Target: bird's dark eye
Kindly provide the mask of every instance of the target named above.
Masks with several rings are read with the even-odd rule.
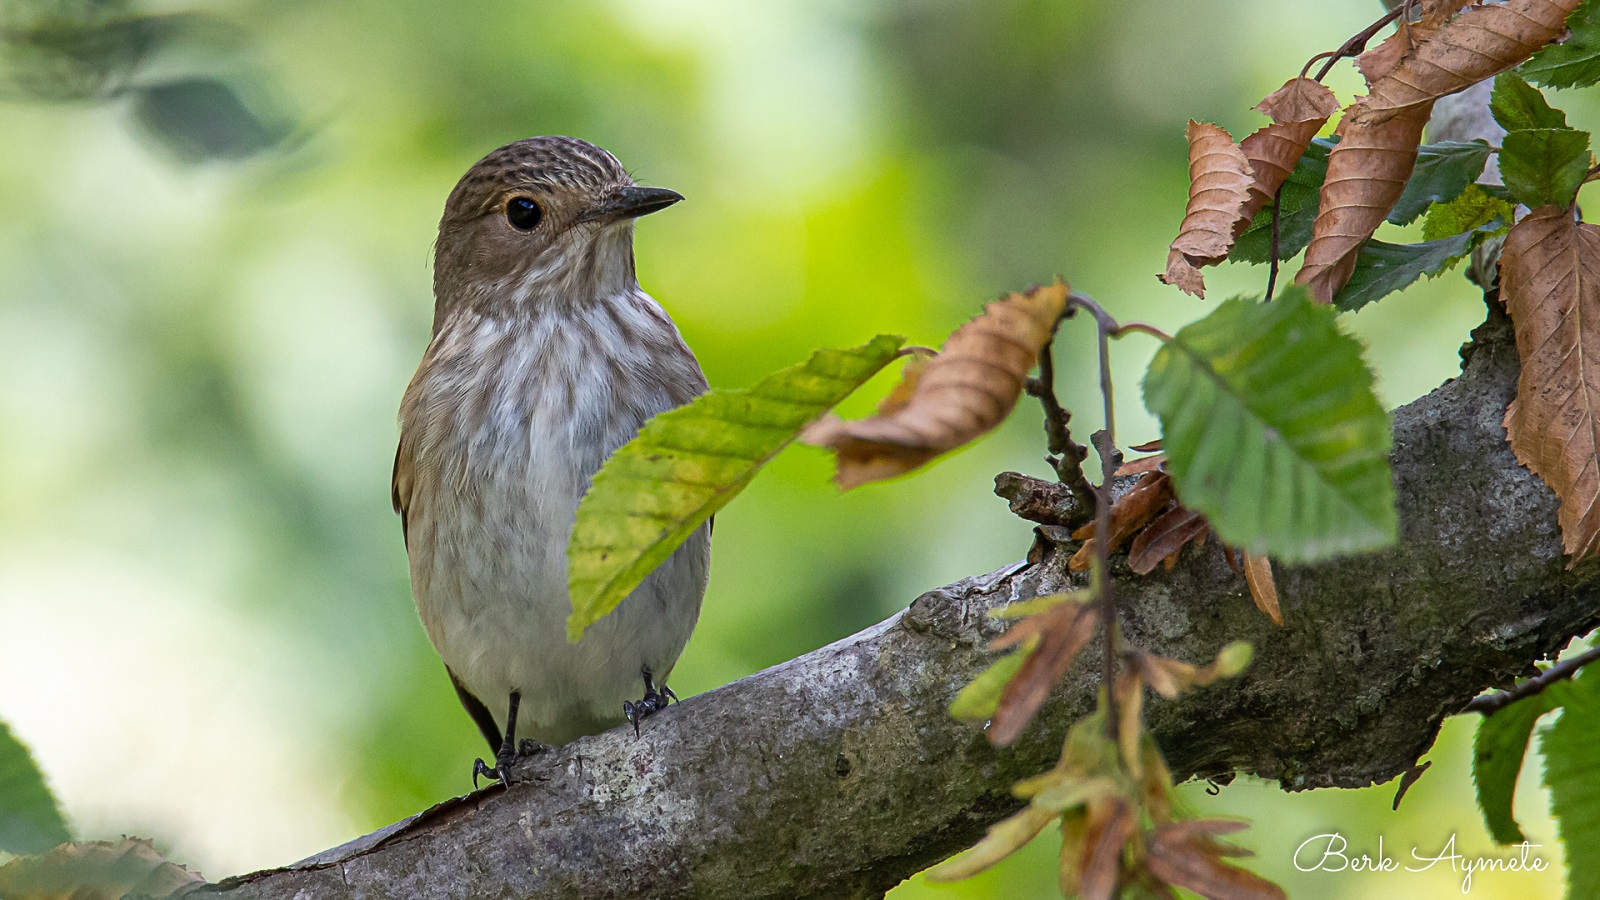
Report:
[[[542,217],[542,211],[540,207],[533,199],[526,197],[514,197],[508,201],[506,211],[507,219],[512,226],[522,231],[531,231],[537,227]]]

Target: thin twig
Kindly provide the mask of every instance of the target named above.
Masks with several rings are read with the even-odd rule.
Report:
[[[1129,333],[1136,332],[1144,333],[1157,338],[1165,343],[1172,340],[1172,336],[1151,324],[1140,322],[1129,322],[1121,324],[1111,331],[1111,336],[1119,338]]]
[[[1283,186],[1281,182],[1274,194],[1271,212],[1270,229],[1269,275],[1265,293],[1265,300],[1270,302],[1273,297],[1280,266],[1280,209]]]
[[[1569,659],[1556,663],[1536,676],[1520,683],[1509,689],[1476,697],[1462,708],[1461,712],[1475,712],[1490,715],[1524,698],[1534,696],[1544,691],[1551,685],[1571,678],[1581,669],[1600,658],[1600,646]]]
[[[1336,50],[1327,55],[1327,60],[1314,79],[1320,83],[1327,75],[1335,63],[1341,59],[1357,56],[1365,50],[1367,41],[1383,28],[1397,19],[1409,4],[1401,4],[1349,39]],[[1320,54],[1311,61],[1313,62],[1324,55]],[[1309,61],[1305,69],[1310,67]]]
[[[1071,492],[1077,502],[1078,513],[1084,521],[1092,514],[1098,499],[1082,468],[1082,463],[1088,455],[1088,448],[1072,440],[1069,428],[1070,414],[1060,404],[1054,391],[1053,342],[1057,330],[1053,329],[1049,340],[1039,352],[1039,376],[1025,381],[1025,391],[1040,400],[1045,414],[1044,426],[1050,455],[1048,459],[1058,478]],[[1069,306],[1061,318],[1069,317],[1073,308]]]
[[[1101,680],[1105,694],[1107,734],[1114,744],[1120,734],[1119,710],[1114,695],[1117,660],[1116,624],[1117,620],[1114,585],[1109,570],[1111,486],[1118,463],[1115,436],[1113,385],[1109,357],[1109,344],[1112,334],[1120,329],[1118,323],[1089,297],[1075,293],[1069,296],[1069,306],[1088,310],[1096,319],[1098,346],[1100,385],[1103,401],[1104,428],[1092,434],[1091,440],[1100,456],[1102,475],[1096,509],[1096,555],[1104,644]]]

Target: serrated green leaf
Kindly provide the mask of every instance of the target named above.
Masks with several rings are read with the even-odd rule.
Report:
[[[1279,260],[1291,258],[1304,249],[1311,239],[1314,222],[1320,205],[1320,188],[1326,178],[1329,154],[1336,141],[1318,137],[1313,140],[1283,185],[1280,197],[1282,215],[1279,225]],[[1229,260],[1257,264],[1267,262],[1271,252],[1271,227],[1273,207],[1269,204],[1257,214],[1229,251]]]
[[[1490,834],[1498,844],[1515,844],[1526,840],[1513,815],[1514,793],[1532,731],[1539,718],[1556,707],[1555,695],[1549,691],[1522,699],[1482,719],[1475,735],[1472,773],[1478,804]]]
[[[1332,302],[1341,311],[1354,311],[1390,293],[1402,290],[1423,276],[1433,277],[1448,269],[1471,252],[1477,242],[1503,229],[1504,223],[1497,220],[1476,230],[1433,241],[1400,245],[1370,239],[1362,248],[1350,277]]]
[[[71,839],[56,802],[26,747],[12,735],[8,727],[0,721],[0,852],[23,855],[41,853]]]
[[[1016,650],[1000,658],[960,691],[948,709],[952,717],[958,720],[981,725],[993,717],[1004,689],[1015,676],[1037,645],[1037,637],[1025,642]]]
[[[1481,139],[1468,142],[1443,141],[1419,147],[1417,163],[1399,198],[1386,218],[1388,222],[1399,225],[1409,224],[1435,203],[1453,201],[1480,176],[1491,151],[1489,144]]]
[[[1538,89],[1530,85],[1515,72],[1506,72],[1497,76],[1491,94],[1491,111],[1496,121],[1509,132],[1531,129],[1558,129],[1568,127],[1563,111],[1551,107]]]
[[[804,363],[775,373],[748,390],[713,390],[684,406],[655,416],[604,464],[580,504],[568,548],[569,590],[573,609],[567,624],[569,641],[576,642],[586,627],[604,617],[707,519],[741,491],[767,462],[794,439],[802,428],[852,393],[894,358],[904,338],[882,334],[862,346],[847,350],[819,349]]]
[[[1161,420],[1163,447],[1180,501],[1208,516],[1224,543],[1287,562],[1307,561],[1390,545],[1397,537],[1395,498],[1388,456],[1391,440],[1388,418],[1372,392],[1372,376],[1362,361],[1360,343],[1339,331],[1332,308],[1314,304],[1295,286],[1268,304],[1233,299],[1179,332],[1156,355],[1143,382],[1146,406]]]
[[[1552,205],[1564,208],[1570,206],[1591,165],[1590,136],[1587,132],[1570,129],[1553,128],[1512,131],[1503,139],[1499,163],[1506,186],[1516,201],[1531,208]]]
[[[1479,185],[1470,185],[1459,197],[1447,203],[1438,203],[1429,208],[1423,224],[1423,236],[1425,241],[1437,240],[1474,230],[1498,218],[1503,224],[1513,221],[1514,206],[1509,200],[1492,194]]]
[[[1566,20],[1570,35],[1563,43],[1547,45],[1518,68],[1529,81],[1553,88],[1587,87],[1600,82],[1600,0],[1585,0]]]
[[[1545,762],[1544,782],[1550,792],[1551,812],[1556,819],[1567,862],[1568,900],[1595,900],[1600,897],[1600,742],[1594,738],[1600,731],[1600,671],[1592,666],[1581,671],[1565,692],[1562,716],[1543,733],[1539,746]]]

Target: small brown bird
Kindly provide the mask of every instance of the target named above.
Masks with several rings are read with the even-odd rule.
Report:
[[[514,142],[489,154],[466,173],[447,200],[435,249],[433,337],[403,397],[392,495],[405,535],[413,589],[421,620],[463,703],[496,754],[493,769],[477,760],[474,773],[503,779],[509,764],[540,742],[558,744],[630,720],[634,725],[675,698],[665,682],[697,622],[709,566],[709,524],[698,531],[577,644],[567,643],[567,546],[579,501],[602,462],[656,413],[681,405],[707,389],[703,373],[671,319],[637,283],[633,254],[633,220],[682,200],[673,190],[638,186],[611,153],[576,138],[540,137]]]

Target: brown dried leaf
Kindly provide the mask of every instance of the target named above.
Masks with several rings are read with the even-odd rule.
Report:
[[[1282,900],[1287,896],[1280,887],[1250,872],[1227,864],[1221,859],[1225,855],[1233,855],[1233,850],[1218,845],[1211,837],[1245,828],[1243,823],[1200,820],[1159,826],[1146,835],[1147,867],[1151,874],[1165,883],[1187,889],[1211,900]]]
[[[843,490],[903,474],[994,429],[1010,412],[1067,302],[1068,286],[1060,281],[987,304],[983,313],[952,333],[938,356],[923,364],[908,364],[904,385],[892,392],[877,416],[848,422],[829,415],[802,431],[801,441],[835,450],[838,466],[835,480]]]
[[[1114,700],[1118,707],[1118,745],[1124,764],[1133,778],[1138,781],[1143,775],[1139,750],[1142,731],[1142,708],[1145,686],[1138,674],[1130,671],[1122,671],[1115,679]]]
[[[1217,263],[1224,259],[1233,243],[1236,225],[1244,213],[1254,175],[1245,154],[1224,129],[1216,125],[1191,120],[1188,126],[1190,189],[1186,213],[1178,235],[1171,245],[1165,273],[1159,279],[1197,297],[1203,297],[1204,285],[1198,267]]]
[[[1128,655],[1139,678],[1166,699],[1173,699],[1193,685],[1198,670],[1194,665],[1155,655],[1143,650],[1135,650]]]
[[[1472,4],[1476,0],[1423,0],[1421,7],[1420,25],[1437,27],[1452,18],[1461,9]]]
[[[972,876],[992,866],[1023,847],[1058,817],[1057,813],[1029,805],[1014,815],[990,827],[984,839],[967,851],[940,864],[927,871],[926,876],[928,880],[939,882],[958,881]]]
[[[1037,634],[1040,643],[1004,689],[987,733],[992,744],[1001,748],[1014,742],[1042,705],[1049,692],[1092,637],[1099,622],[1099,605],[1066,603],[1021,621],[991,643],[993,650]]]
[[[1284,626],[1284,619],[1280,607],[1278,594],[1269,558],[1245,553],[1243,567],[1245,577],[1253,599],[1259,610],[1270,617],[1277,626]]]
[[[1330,154],[1327,175],[1320,192],[1321,205],[1313,227],[1313,237],[1305,252],[1305,263],[1294,279],[1307,286],[1313,299],[1328,304],[1352,274],[1359,251],[1383,221],[1400,196],[1416,162],[1419,142],[1431,110],[1431,102],[1414,107],[1380,124],[1363,124],[1357,114],[1359,103],[1352,106],[1335,131],[1341,138]]]
[[[1239,146],[1251,165],[1254,177],[1248,189],[1248,199],[1235,226],[1234,237],[1244,230],[1256,214],[1272,201],[1273,196],[1295,167],[1312,139],[1340,106],[1333,92],[1322,84],[1306,77],[1293,78],[1254,107],[1271,118],[1273,122],[1246,137]]]
[[[1130,537],[1159,514],[1175,497],[1170,476],[1163,472],[1156,472],[1141,477],[1136,484],[1114,502],[1110,514],[1111,539],[1108,552],[1114,552]],[[1095,524],[1091,522],[1073,532],[1073,538],[1086,541],[1069,561],[1069,571],[1087,571],[1097,550],[1098,536],[1095,532]]]
[[[1141,475],[1162,469],[1166,461],[1165,454],[1158,453],[1153,455],[1125,462],[1114,471],[1115,476]]]
[[[1177,556],[1188,542],[1203,539],[1209,529],[1209,521],[1199,512],[1180,506],[1162,514],[1134,539],[1129,552],[1129,566],[1137,574],[1147,574],[1159,563],[1170,558],[1175,564]]]
[[[1566,20],[1582,0],[1508,0],[1504,3],[1473,6],[1437,28],[1387,73],[1374,82],[1361,114],[1375,124],[1470,86],[1516,66],[1564,31]]]
[[[118,900],[129,894],[138,894],[160,899],[173,896],[183,888],[205,883],[201,876],[167,860],[145,839],[125,838],[116,842],[91,842],[63,844],[45,855],[18,858],[0,867],[0,896],[12,900]]]
[[[1080,895],[1079,871],[1087,838],[1087,824],[1088,818],[1086,813],[1064,814],[1060,826],[1062,841],[1058,865],[1058,876],[1060,889],[1063,897],[1075,897]]]
[[[1121,878],[1123,849],[1136,831],[1133,810],[1127,800],[1117,796],[1090,805],[1083,845],[1083,854],[1079,870],[1078,887],[1080,895],[1085,900],[1110,900],[1114,897]]]
[[[1361,54],[1354,63],[1362,73],[1369,88],[1395,69],[1403,59],[1413,52],[1418,44],[1432,36],[1437,26],[1415,23],[1408,25],[1403,24],[1378,46]]]
[[[1600,459],[1596,459],[1600,435],[1600,271],[1600,226],[1576,223],[1569,211],[1542,206],[1517,223],[1507,236],[1501,260],[1502,295],[1513,320],[1522,367],[1515,400],[1509,406],[1504,422],[1516,459],[1550,485],[1560,499],[1558,518],[1570,567],[1600,552]]]
[[[1173,782],[1172,775],[1154,740],[1146,733],[1141,749],[1144,775],[1140,786],[1145,810],[1153,822],[1160,823],[1170,821],[1172,816]]]

